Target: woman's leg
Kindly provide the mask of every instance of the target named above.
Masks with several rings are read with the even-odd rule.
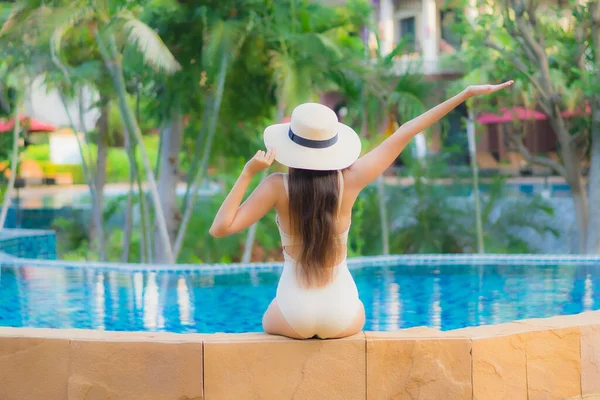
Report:
[[[365,312],[363,303],[359,299],[359,305],[360,303],[359,309],[355,317],[348,327],[343,331],[339,334],[330,338],[331,339],[348,337],[358,333],[363,329],[365,322]]]
[[[263,317],[262,323],[264,331],[269,334],[280,335],[296,339],[305,339],[305,338],[297,334],[293,328],[288,323],[285,319],[275,299],[273,299]]]

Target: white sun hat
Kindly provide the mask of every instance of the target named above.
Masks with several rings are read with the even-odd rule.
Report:
[[[316,103],[304,103],[293,109],[290,123],[277,124],[267,127],[264,132],[264,143],[268,149],[274,149],[276,153],[276,161],[288,167],[312,170],[339,170],[349,167],[358,159],[361,151],[361,142],[356,132],[350,127],[339,122],[335,112],[326,106]]]

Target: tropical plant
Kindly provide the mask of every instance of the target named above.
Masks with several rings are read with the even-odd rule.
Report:
[[[10,165],[11,171],[7,189],[4,194],[2,206],[0,213],[0,230],[3,229],[5,224],[9,206],[11,202],[14,186],[17,174],[19,138],[20,136],[21,130],[19,114],[21,110],[22,101],[19,99],[15,108],[13,114],[14,125],[12,139],[12,152]]]
[[[376,46],[371,53],[365,45],[361,52],[362,56],[344,60],[332,75],[345,99],[346,106],[348,110],[347,123],[361,127],[361,135],[367,151],[376,146],[399,125],[417,116],[425,111],[430,87],[413,64],[400,72],[396,67],[396,56],[404,52],[406,46],[402,41],[388,54],[383,55],[378,38],[378,34],[373,31],[372,35],[376,38]],[[390,238],[384,179],[381,175],[376,182],[379,210],[379,216],[383,254],[390,254]]]
[[[329,70],[339,63],[342,57],[342,51],[334,41],[337,30],[349,24],[349,18],[331,8],[318,4],[300,0],[287,0],[289,1],[274,2],[270,11],[261,22],[260,39],[274,45],[268,53],[270,67],[273,72],[273,82],[275,87],[276,109],[275,122],[280,123],[293,106],[317,99],[319,91],[329,86]],[[253,252],[256,232],[259,222],[249,228],[244,248],[242,262],[246,263],[250,261]],[[265,178],[268,172],[264,170],[261,179]],[[310,19],[311,24],[304,23]]]

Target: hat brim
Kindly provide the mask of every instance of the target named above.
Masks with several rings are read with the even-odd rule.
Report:
[[[347,168],[355,162],[360,155],[361,149],[361,142],[359,137],[353,129],[346,125],[338,122],[338,141],[333,145],[326,148],[313,148],[305,147],[296,143],[289,138],[288,134],[290,127],[290,123],[272,125],[266,128],[264,132],[264,143],[268,149],[274,149],[276,153],[276,161],[286,166],[299,169],[318,170],[339,170]]]

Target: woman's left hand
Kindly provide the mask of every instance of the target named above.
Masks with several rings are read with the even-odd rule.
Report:
[[[273,149],[269,149],[265,154],[265,151],[259,150],[255,155],[245,166],[244,171],[245,171],[253,175],[271,166],[275,158],[275,152]]]
[[[466,92],[469,97],[471,97],[490,94],[496,92],[512,85],[515,82],[512,80],[500,84],[494,85],[472,85],[466,88]]]

